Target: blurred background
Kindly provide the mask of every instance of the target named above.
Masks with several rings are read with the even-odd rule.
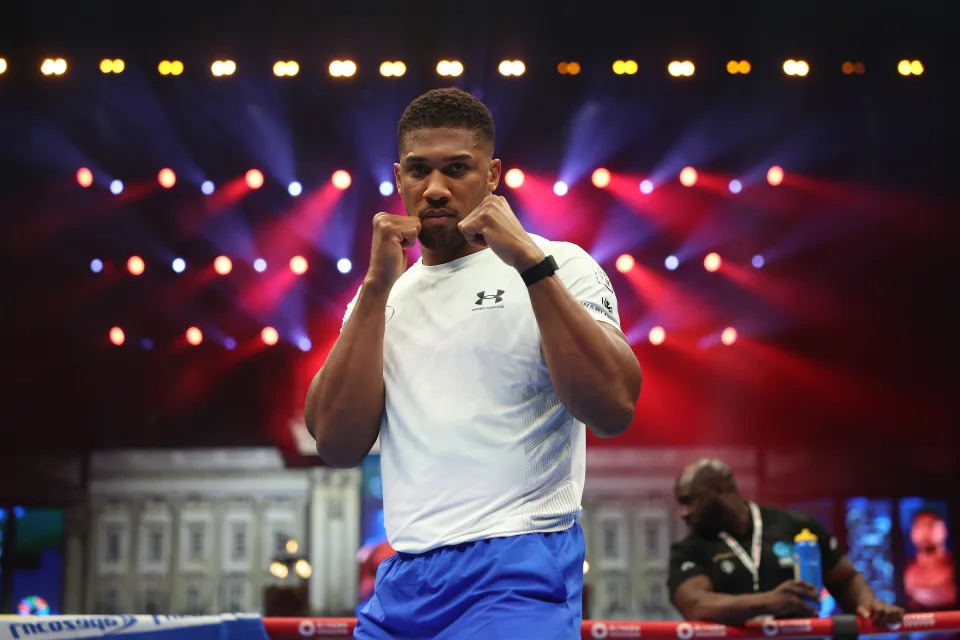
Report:
[[[301,420],[305,390],[337,336],[343,311],[366,271],[373,214],[403,211],[392,180],[397,121],[406,103],[429,88],[456,85],[484,99],[497,121],[497,153],[509,170],[500,189],[529,231],[582,245],[604,266],[617,292],[623,327],[644,369],[644,385],[633,426],[618,439],[589,439],[583,525],[588,537],[587,615],[599,618],[676,618],[665,588],[669,543],[685,534],[672,500],[673,477],[685,463],[707,453],[730,462],[747,496],[812,513],[837,535],[879,595],[914,608],[956,606],[956,589],[934,605],[911,597],[910,565],[917,546],[932,538],[950,550],[960,502],[956,345],[958,194],[945,147],[956,135],[955,64],[945,41],[951,30],[942,3],[504,3],[171,2],[156,4],[105,2],[7,3],[0,12],[0,271],[3,287],[0,425],[0,613],[184,613],[258,611],[275,615],[350,615],[369,594],[374,568],[386,556],[377,450],[356,470],[325,469]]]

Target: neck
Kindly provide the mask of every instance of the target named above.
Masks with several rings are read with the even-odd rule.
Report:
[[[466,243],[455,248],[428,249],[421,244],[421,252],[423,264],[427,266],[434,266],[447,263],[452,261],[483,250],[485,247],[474,246]]]

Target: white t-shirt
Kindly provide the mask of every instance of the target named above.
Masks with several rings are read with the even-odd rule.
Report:
[[[379,432],[385,523],[389,544],[398,551],[418,553],[440,546],[493,537],[566,530],[579,517],[585,472],[585,427],[559,403],[541,352],[541,336],[527,290],[518,272],[501,261],[492,250],[486,249],[445,264],[427,267],[419,260],[400,277],[388,296],[384,342],[385,411]],[[587,252],[575,245],[530,235],[543,251],[557,260],[559,278],[595,319],[620,328],[616,297],[606,274]],[[356,296],[343,317],[346,324],[356,301]]]

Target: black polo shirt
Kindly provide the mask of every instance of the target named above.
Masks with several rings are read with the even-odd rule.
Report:
[[[760,506],[762,524],[761,557],[759,572],[759,591],[770,591],[783,582],[794,578],[793,547],[794,536],[806,528],[817,536],[820,547],[824,575],[834,567],[843,556],[838,541],[810,516],[776,508]],[[692,533],[684,539],[672,545],[668,586],[672,599],[677,588],[686,580],[697,575],[706,575],[711,581],[714,591],[734,595],[753,593],[753,576],[723,540],[718,537],[705,538]],[[736,538],[748,555],[751,555],[753,526],[751,521],[748,531],[742,536]]]

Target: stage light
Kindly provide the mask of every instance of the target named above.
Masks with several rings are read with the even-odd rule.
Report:
[[[758,269],[763,267],[765,263],[765,258],[761,255],[758,254],[753,256],[751,260],[752,266]]]
[[[78,170],[76,174],[76,178],[79,185],[85,188],[90,187],[93,182],[93,175],[90,169],[83,167]]]
[[[679,264],[679,259],[674,255],[670,255],[665,258],[664,262],[665,268],[671,271],[678,269]]]
[[[117,195],[121,194],[124,188],[122,181],[118,179],[113,179],[110,184],[110,190],[112,194]]]
[[[333,77],[350,77],[354,76],[357,70],[357,66],[355,62],[351,60],[333,60],[329,66],[329,74]]]
[[[274,328],[269,326],[264,328],[261,332],[261,338],[264,343],[269,346],[275,345],[278,341],[279,337],[277,330]]]
[[[233,75],[236,70],[236,63],[232,60],[217,60],[212,63],[211,68],[212,75],[217,77]]]
[[[806,76],[809,72],[809,66],[807,62],[803,60],[798,60],[788,59],[783,64],[783,70],[786,75],[791,76]]]
[[[264,177],[261,171],[254,169],[249,169],[245,175],[245,182],[250,189],[259,189],[264,183]]]
[[[172,75],[177,76],[181,75],[184,69],[184,66],[182,62],[178,60],[168,61],[170,60],[163,60],[158,65],[158,70],[161,75]]]
[[[310,351],[312,347],[312,342],[307,336],[303,336],[298,339],[297,344],[301,351],[306,352]]]
[[[904,59],[898,62],[898,72],[904,76],[908,76],[912,74],[911,61]]]
[[[557,64],[557,72],[562,75],[578,75],[581,70],[581,65],[575,61],[568,62],[564,61]]]
[[[67,69],[67,62],[62,58],[58,58],[54,59],[50,58],[46,58],[42,63],[40,69],[42,74],[47,76],[52,75],[64,75]]]
[[[344,170],[338,170],[333,173],[331,179],[332,183],[337,189],[344,190],[350,186],[353,180],[348,172]]]
[[[523,173],[520,169],[514,168],[507,171],[504,177],[505,183],[509,188],[515,189],[520,188],[524,183],[525,178]]]
[[[111,73],[116,74],[122,73],[125,69],[125,62],[121,59],[103,59],[100,63],[100,69],[102,73],[107,74]]]
[[[861,75],[865,73],[865,64],[861,62],[854,62],[854,74]]]
[[[296,197],[302,194],[302,185],[297,181],[292,181],[288,186],[288,192],[291,196]]]
[[[734,60],[729,60],[726,65],[726,69],[729,74],[734,75],[739,73],[739,65],[738,61]]]
[[[520,76],[524,74],[525,70],[525,64],[519,60],[504,60],[500,62],[498,69],[501,75],[506,76]]]
[[[643,194],[648,195],[654,190],[654,185],[652,181],[645,179],[639,184],[639,189]]]
[[[688,77],[693,75],[695,71],[695,65],[690,61],[675,61],[668,63],[668,73],[674,77]]]
[[[919,76],[924,72],[924,68],[922,64],[919,60],[913,60],[910,64],[911,71],[913,75]]]
[[[772,186],[779,186],[783,182],[784,178],[784,172],[782,168],[775,165],[770,168],[767,173],[767,179],[768,183]]]
[[[742,189],[742,184],[738,179],[733,179],[729,181],[728,187],[729,191],[734,194],[739,194]]]
[[[380,66],[380,72],[383,77],[400,77],[404,75],[406,71],[406,65],[401,61],[384,61]]]
[[[176,176],[173,170],[164,167],[158,174],[158,181],[161,186],[168,189],[173,187],[176,182]]]
[[[273,70],[274,74],[278,77],[292,77],[297,75],[300,68],[298,62],[290,60],[292,61],[278,61],[274,63]]]
[[[849,61],[844,61],[841,68],[843,74],[848,75],[852,75],[854,72],[854,64]]]
[[[567,184],[563,181],[556,181],[553,187],[553,192],[558,196],[565,196],[568,192],[569,189]]]
[[[201,192],[205,195],[210,195],[215,191],[215,186],[213,182],[209,180],[205,180],[201,185]]]
[[[729,346],[735,343],[738,337],[738,334],[735,328],[729,327],[722,331],[721,336],[721,341],[723,345]]]
[[[437,65],[437,73],[442,76],[451,76],[455,77],[460,76],[463,72],[464,68],[462,63],[456,60],[449,61],[447,60],[441,60]]]
[[[237,341],[232,337],[227,336],[224,340],[224,347],[228,350],[234,350],[237,346]]]
[[[615,265],[617,270],[622,273],[626,273],[633,269],[635,265],[635,259],[628,254],[622,254],[617,259]]]
[[[719,270],[722,264],[722,260],[719,254],[711,251],[704,259],[704,268],[709,272],[715,272]]]
[[[288,576],[289,572],[288,568],[285,564],[275,561],[271,563],[269,568],[270,574],[279,579],[284,579]]]
[[[220,275],[226,275],[230,273],[232,269],[232,262],[230,258],[224,255],[220,255],[214,261],[214,271]]]
[[[297,560],[295,564],[295,571],[299,577],[305,580],[311,577],[312,573],[312,568],[309,562],[305,559],[301,559]]]
[[[650,330],[648,334],[648,338],[651,344],[656,345],[661,345],[665,340],[666,335],[664,329],[659,326],[655,326]]]
[[[184,259],[177,257],[172,262],[172,270],[177,273],[181,273],[185,270],[186,264]]]
[[[392,195],[394,192],[394,183],[390,181],[382,181],[379,186],[379,191],[382,196],[386,197]]]
[[[145,269],[145,263],[141,257],[134,255],[129,258],[127,262],[127,268],[130,273],[135,276],[141,275]]]
[[[698,172],[692,167],[684,167],[679,174],[679,179],[682,185],[686,187],[691,187],[695,185],[698,179]]]
[[[93,273],[100,273],[103,268],[103,262],[99,259],[93,259],[90,264],[90,268]]]
[[[123,331],[120,327],[116,327],[111,328],[109,332],[109,338],[112,343],[117,346],[121,346],[125,340],[125,335]]]
[[[254,270],[259,273],[263,273],[267,269],[267,265],[266,261],[262,258],[258,258],[254,260],[253,265]]]
[[[0,75],[3,75],[6,71],[8,67],[8,66],[7,62],[5,58],[0,58]]]
[[[307,260],[303,257],[298,255],[291,258],[289,262],[289,266],[292,272],[297,275],[301,275],[306,272],[308,268],[308,264]]]
[[[633,75],[637,73],[638,69],[638,65],[636,61],[632,60],[616,60],[612,66],[614,73],[618,75]]]
[[[738,69],[739,73],[745,75],[750,73],[752,68],[750,62],[746,60],[741,60],[738,65]]]
[[[611,177],[610,172],[604,168],[598,168],[592,173],[591,180],[595,187],[600,188],[605,188],[610,185]]]
[[[195,346],[199,345],[203,340],[203,336],[202,332],[199,328],[195,327],[191,327],[187,329],[185,334],[187,342],[192,345]]]
[[[352,262],[347,258],[342,258],[338,260],[336,265],[339,272],[343,274],[346,274],[350,272],[352,268]]]

